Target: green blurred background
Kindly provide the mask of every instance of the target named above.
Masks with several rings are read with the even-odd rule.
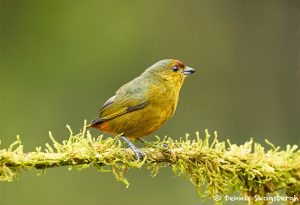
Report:
[[[52,131],[57,140],[61,141],[68,138],[69,134],[64,125],[70,124],[75,133],[82,127],[84,119],[91,120],[96,114],[100,106],[122,85],[140,74],[146,68],[160,59],[171,58],[179,59],[197,70],[196,74],[188,78],[184,83],[176,115],[154,134],[179,138],[189,132],[193,138],[195,131],[203,132],[206,128],[212,131],[217,130],[221,139],[229,139],[234,143],[240,144],[252,137],[257,141],[262,142],[267,138],[276,145],[299,144],[300,136],[300,82],[300,35],[299,31],[300,7],[300,0],[275,0],[271,1],[259,0],[194,0],[182,1],[178,0],[152,1],[72,1],[62,0],[34,1],[0,0],[0,137],[3,149],[15,140],[15,135],[20,134],[26,151],[31,151],[37,146],[42,146],[49,141],[48,130]],[[127,175],[131,185],[127,190],[123,184],[115,181],[111,173],[99,173],[93,168],[82,171],[67,171],[67,168],[48,169],[45,175],[37,177],[37,171],[24,172],[17,181],[10,183],[0,183],[0,205],[45,205],[60,204],[64,205],[125,204],[137,205],[142,204],[197,204],[201,203],[193,186],[187,181],[172,174],[169,168],[160,171],[158,177],[150,178],[148,170],[131,170]],[[101,133],[93,130],[95,136]],[[203,203],[211,204],[210,200]]]

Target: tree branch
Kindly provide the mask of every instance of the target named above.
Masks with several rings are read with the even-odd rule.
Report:
[[[239,191],[242,194],[246,194],[250,199],[249,203],[254,205],[254,196],[265,196],[285,190],[286,196],[291,197],[290,202],[294,204],[300,203],[300,152],[297,145],[289,146],[288,144],[285,150],[276,147],[266,140],[266,144],[271,147],[267,151],[263,146],[251,140],[242,145],[231,144],[229,141],[225,142],[218,141],[217,133],[215,131],[213,139],[206,130],[206,136],[202,139],[197,132],[196,137],[192,139],[186,135],[186,139],[174,140],[170,138],[159,139],[146,145],[145,148],[141,149],[145,156],[143,161],[137,161],[132,150],[124,147],[117,137],[104,139],[101,135],[97,138],[93,138],[89,132],[83,129],[81,133],[74,135],[68,126],[71,133],[69,139],[59,144],[50,133],[51,145],[47,144],[44,152],[39,146],[34,152],[24,153],[22,144],[19,138],[7,149],[0,149],[0,181],[12,181],[24,170],[29,170],[33,168],[40,169],[44,169],[52,167],[69,166],[70,169],[74,166],[79,169],[85,168],[93,166],[103,172],[108,166],[118,181],[122,181],[128,186],[129,184],[125,176],[127,170],[131,168],[138,168],[145,167],[151,170],[151,175],[155,176],[160,168],[170,166],[176,175],[183,176],[189,179],[196,187],[199,194],[212,197],[218,195],[225,195]],[[297,197],[298,201],[292,200],[292,197]]]

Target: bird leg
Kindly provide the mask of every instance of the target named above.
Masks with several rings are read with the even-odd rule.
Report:
[[[143,159],[143,154],[140,149],[139,149],[129,140],[124,136],[121,136],[121,137],[128,145],[134,152],[136,156],[137,160]]]

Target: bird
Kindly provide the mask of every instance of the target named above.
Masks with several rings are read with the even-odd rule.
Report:
[[[134,152],[138,160],[143,158],[143,154],[131,141],[137,140],[152,133],[160,128],[166,121],[172,117],[176,109],[179,97],[180,90],[186,77],[187,76],[194,73],[195,69],[187,66],[181,61],[173,59],[165,59],[157,62],[145,70],[142,74],[126,84],[122,86],[116,91],[115,95],[108,99],[101,107],[98,115],[87,127],[95,128],[106,133],[117,135],[121,135],[121,137],[129,146]]]

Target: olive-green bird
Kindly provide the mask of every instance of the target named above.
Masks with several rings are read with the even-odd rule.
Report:
[[[139,76],[130,82],[119,88],[114,96],[107,100],[101,108],[98,117],[95,118],[88,127],[93,127],[105,132],[117,135],[122,134],[122,139],[126,141],[135,153],[139,160],[142,156],[141,151],[132,144],[128,139],[132,140],[141,138],[155,131],[175,113],[181,87],[186,76],[195,72],[195,70],[184,65],[181,61],[172,59],[166,59],[158,62],[148,68]]]

